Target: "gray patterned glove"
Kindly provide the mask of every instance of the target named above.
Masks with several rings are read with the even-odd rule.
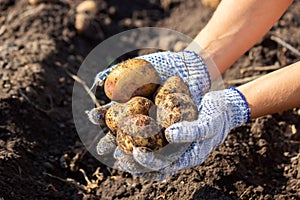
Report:
[[[200,56],[196,53],[192,51],[182,51],[177,53],[168,51],[166,52],[161,52],[145,55],[138,57],[146,60],[151,63],[159,74],[163,82],[169,77],[174,76],[180,76],[188,85],[191,92],[193,98],[195,102],[199,102],[204,94],[210,89],[211,85],[210,75],[209,75],[206,64]],[[97,151],[99,155],[110,153],[114,150],[116,146],[114,142],[113,136],[110,134],[106,134],[100,141],[97,146]],[[96,76],[94,85],[99,84],[103,84],[108,75],[116,65],[113,66],[97,74]],[[95,124],[99,124],[104,117],[102,112],[95,112],[95,109],[90,110],[92,111],[87,112],[90,120]],[[105,106],[101,106],[105,109],[109,109],[109,105]]]
[[[198,106],[199,113],[198,120],[191,122],[181,122],[173,125],[166,129],[165,134],[168,141],[172,144],[190,144],[189,148],[176,160],[171,163],[163,156],[158,156],[152,152],[147,152],[144,148],[138,147],[133,149],[133,157],[136,162],[135,164],[129,164],[125,162],[120,162],[121,168],[137,176],[141,176],[145,178],[149,178],[157,180],[162,180],[173,175],[183,169],[193,167],[201,164],[215,147],[223,142],[231,130],[249,121],[250,119],[250,111],[247,102],[241,93],[236,88],[229,88],[224,90],[211,92],[207,93],[203,98],[201,102]],[[118,153],[117,156],[119,160],[126,161],[123,154]],[[148,168],[148,172],[145,170],[141,171],[141,166]]]
[[[199,101],[206,92],[210,89],[211,85],[210,75],[209,75],[206,64],[200,56],[196,53],[192,51],[181,51],[177,53],[168,51],[166,52],[161,52],[145,55],[138,57],[143,59],[151,63],[159,74],[163,83],[168,77],[175,76],[180,76],[184,82],[188,84],[190,90],[193,98],[195,102]],[[116,65],[112,66],[112,67],[97,74],[95,80],[95,84],[99,84],[103,83],[108,75]]]

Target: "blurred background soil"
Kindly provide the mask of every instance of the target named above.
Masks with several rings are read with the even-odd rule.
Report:
[[[27,0],[0,0],[0,199],[174,199],[300,199],[300,108],[262,117],[232,131],[224,143],[214,150],[204,163],[200,166],[185,170],[162,182],[151,181],[134,177],[129,174],[117,171],[104,166],[86,151],[77,134],[72,117],[71,100],[74,81],[69,74],[76,73],[86,55],[99,43],[109,37],[122,31],[138,27],[155,26],[169,28],[183,33],[191,37],[195,36],[207,22],[215,9],[202,6],[201,1],[187,0],[97,0],[98,10],[89,21],[89,31],[79,34],[74,25],[76,9],[81,0],[49,0],[31,6]],[[300,51],[300,1],[295,2],[267,35],[236,62],[233,67],[224,74],[225,85],[236,86],[299,60],[300,56],[278,41],[284,41]],[[174,50],[174,38],[163,38],[168,49]],[[89,180],[84,178],[84,172]]]

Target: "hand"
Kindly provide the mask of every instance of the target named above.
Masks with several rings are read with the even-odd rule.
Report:
[[[159,74],[163,82],[170,76],[180,76],[188,85],[191,92],[192,97],[196,102],[200,102],[203,95],[210,89],[211,85],[210,76],[207,69],[206,65],[202,58],[194,52],[190,51],[182,51],[177,53],[171,52],[162,52],[145,55],[138,57],[146,60],[151,63]],[[118,148],[116,149],[115,139],[112,133],[108,133],[100,140],[97,146],[97,151],[99,155],[109,154],[113,152],[118,161],[120,169],[127,168],[123,166],[125,165],[138,167],[138,164],[134,162],[132,155],[123,155],[121,151]],[[92,110],[87,113],[91,121],[96,124],[100,124],[103,118],[103,112],[100,110],[107,110],[110,106],[108,103],[107,105]],[[103,83],[108,75],[116,65],[108,69],[97,74],[95,80],[95,84],[103,84]]]
[[[189,144],[189,146],[183,154],[178,159],[171,163],[162,155],[157,156],[154,152],[147,152],[142,148],[134,148],[133,153],[133,157],[136,164],[128,165],[128,162],[119,163],[123,169],[137,176],[140,176],[157,180],[163,180],[183,169],[193,167],[201,164],[216,146],[222,143],[232,129],[250,121],[250,111],[247,103],[242,94],[234,88],[229,88],[224,90],[211,92],[207,93],[203,98],[201,102],[198,106],[199,113],[198,120],[191,122],[182,122],[174,124],[165,130],[165,134],[167,139],[171,145],[182,144]],[[146,167],[150,172],[145,173],[137,170],[136,165]],[[122,154],[119,154],[119,160],[127,161]]]
[[[182,51],[177,53],[168,51],[166,52],[162,52],[154,53],[137,57],[143,59],[151,63],[159,74],[163,83],[168,77],[175,76],[180,76],[184,82],[188,84],[192,97],[196,102],[200,100],[205,93],[209,90],[211,86],[211,82],[209,73],[205,62],[199,55],[192,51]],[[113,66],[97,74],[96,76],[94,85],[99,85],[103,84],[105,80],[108,75],[116,65]]]

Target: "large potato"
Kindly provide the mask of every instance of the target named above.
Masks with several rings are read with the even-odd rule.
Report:
[[[117,132],[117,136],[116,140],[119,147],[121,149],[126,153],[131,153],[134,147],[145,147],[155,151],[160,149],[167,144],[166,140],[163,133],[162,127],[155,122],[155,120],[150,117],[145,115],[138,114],[136,115],[132,115],[124,119],[121,124]]]
[[[195,103],[189,95],[182,93],[171,93],[166,96],[163,101],[161,101],[159,105],[157,107],[157,122],[163,126],[165,128],[166,128],[175,123],[182,121],[193,121],[197,119],[197,113],[198,115],[197,107]]]
[[[104,86],[104,90],[107,96],[112,100],[120,102],[126,102],[131,98],[135,96],[142,96],[147,97],[152,96],[155,91],[160,83],[160,77],[155,69],[152,64],[143,59],[139,59],[135,58],[136,59],[131,59],[120,63],[111,71],[106,80]]]
[[[178,76],[171,76],[173,77],[169,77],[163,84],[163,85],[158,88],[156,93],[154,102],[157,106],[161,101],[163,101],[166,96],[171,93],[183,93],[189,95],[190,95],[190,92],[188,87],[186,83]]]
[[[148,115],[152,106],[154,105],[152,101],[146,98],[142,97],[134,97],[129,101],[125,103],[117,103],[112,105],[107,111],[105,116],[105,120],[107,127],[114,133],[112,134],[116,134],[117,131],[120,123],[121,123],[123,119],[129,116],[129,115],[140,114]]]

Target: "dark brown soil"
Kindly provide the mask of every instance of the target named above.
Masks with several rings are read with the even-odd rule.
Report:
[[[0,199],[166,199],[300,199],[300,109],[294,109],[278,114],[262,117],[232,131],[225,142],[214,151],[201,166],[185,170],[162,182],[155,182],[134,177],[128,174],[105,167],[85,150],[77,134],[72,118],[71,101],[74,80],[68,75],[67,71],[75,74],[84,58],[94,46],[106,38],[122,31],[137,27],[156,26],[171,28],[193,37],[207,22],[214,10],[202,7],[200,1],[186,0],[131,0],[98,0],[100,9],[96,18],[91,23],[96,35],[78,35],[74,28],[75,8],[80,1],[65,0],[42,3],[36,6],[29,5],[26,0],[0,0],[0,7],[0,169]],[[300,50],[300,1],[295,1],[289,10],[263,39],[251,49],[223,76],[228,85],[238,85],[246,80],[242,78],[257,76],[273,71],[268,68],[261,69],[256,67],[273,65],[284,66],[300,59],[293,52],[272,40],[271,35],[275,35]],[[88,184],[83,175],[84,170],[92,183]]]

